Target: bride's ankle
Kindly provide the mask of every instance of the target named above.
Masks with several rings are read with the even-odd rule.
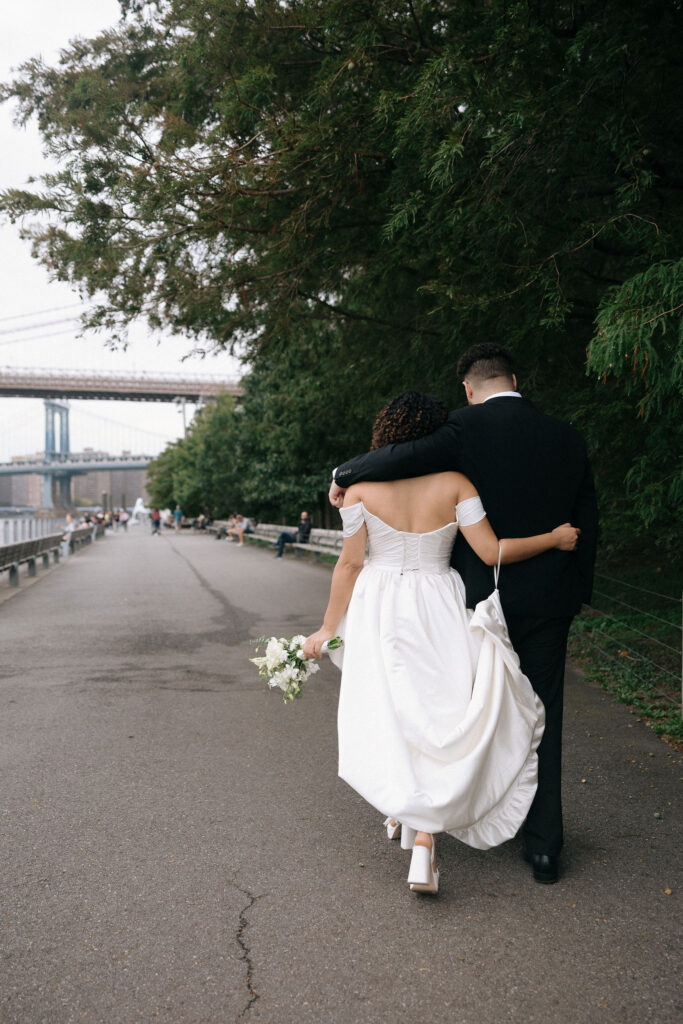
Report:
[[[418,831],[413,845],[420,846],[424,846],[431,850],[433,844],[432,835],[428,833]]]

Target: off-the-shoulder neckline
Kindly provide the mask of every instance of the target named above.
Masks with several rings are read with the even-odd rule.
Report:
[[[392,526],[375,514],[370,511],[361,499],[357,503],[344,507],[341,511],[349,511],[358,506],[362,507],[365,511],[369,515],[388,528],[397,533],[405,534],[411,536],[427,536],[441,532],[453,526],[458,526],[457,519],[435,530],[422,532],[408,531],[399,530]]]

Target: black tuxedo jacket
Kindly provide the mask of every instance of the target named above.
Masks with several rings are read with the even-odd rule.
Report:
[[[581,434],[567,424],[538,412],[527,399],[510,396],[496,398],[449,413],[448,422],[434,433],[414,441],[391,445],[357,457],[337,468],[334,479],[343,488],[361,481],[402,479],[437,472],[457,470],[465,474],[477,488],[494,531],[501,538],[542,534],[567,521],[581,529],[578,551],[568,553],[554,549],[526,561],[502,567],[500,581],[501,600],[506,614],[548,618],[573,616],[591,596],[598,531],[598,513],[592,476]],[[469,608],[489,595],[493,588],[493,571],[478,558],[460,534],[453,548],[452,564],[464,579]]]

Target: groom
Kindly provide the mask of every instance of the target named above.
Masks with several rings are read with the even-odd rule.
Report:
[[[581,529],[578,551],[570,553],[552,550],[527,561],[503,567],[500,579],[500,594],[510,636],[524,672],[544,704],[547,720],[539,751],[538,789],[522,831],[525,857],[537,882],[552,883],[558,881],[558,859],[563,840],[561,797],[561,746],[564,674],[567,638],[573,616],[590,600],[598,530],[598,513],[592,477],[582,437],[569,425],[542,414],[519,393],[509,353],[496,344],[478,344],[460,358],[456,372],[464,384],[468,407],[451,412],[444,426],[419,440],[386,446],[337,467],[329,494],[332,505],[341,506],[346,488],[360,481],[392,480],[454,470],[464,473],[476,486],[492,526],[499,537],[521,537],[548,531],[567,521]],[[468,608],[488,596],[493,588],[492,573],[458,534],[451,561],[465,582]]]

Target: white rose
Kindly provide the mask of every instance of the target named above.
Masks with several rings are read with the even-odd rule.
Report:
[[[266,649],[266,663],[269,670],[273,670],[287,661],[287,655],[280,641],[275,638],[271,638]]]
[[[278,672],[273,675],[269,681],[269,685],[272,687],[278,687],[284,691],[287,687],[287,680],[283,676],[282,672]]]

